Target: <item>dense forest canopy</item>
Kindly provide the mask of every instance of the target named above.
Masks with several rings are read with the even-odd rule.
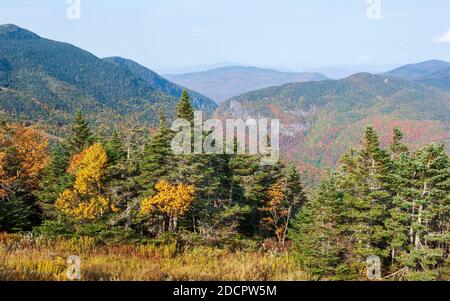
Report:
[[[403,141],[404,133],[398,128],[393,129],[392,140],[387,148],[383,148],[373,127],[366,127],[360,148],[350,150],[341,158],[338,168],[326,174],[318,185],[306,190],[296,167],[279,163],[272,166],[261,166],[259,156],[241,155],[175,155],[170,147],[173,134],[163,113],[159,114],[159,126],[151,135],[131,128],[126,132],[117,131],[110,135],[97,135],[80,111],[74,116],[69,135],[65,139],[50,146],[43,132],[21,123],[2,122],[0,128],[0,230],[10,233],[28,231],[47,237],[92,237],[102,244],[129,243],[138,244],[164,240],[186,246],[194,244],[236,249],[245,249],[254,244],[269,252],[290,252],[296,260],[298,267],[318,279],[364,279],[366,258],[375,255],[382,259],[383,277],[397,277],[401,279],[448,279],[449,270],[450,159],[443,145],[432,143],[412,153]],[[194,108],[186,91],[177,107],[176,117],[192,120]]]

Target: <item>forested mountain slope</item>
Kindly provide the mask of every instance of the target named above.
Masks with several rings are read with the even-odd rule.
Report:
[[[14,25],[1,25],[0,30],[0,111],[5,115],[23,118],[30,121],[39,121],[52,126],[66,125],[69,118],[78,110],[85,112],[90,119],[98,123],[112,124],[124,118],[132,119],[144,124],[152,125],[156,122],[158,110],[163,108],[168,116],[172,116],[181,92],[181,88],[170,83],[159,77],[157,82],[142,77],[135,71],[99,58],[88,52],[69,44],[49,40]],[[210,114],[215,108],[214,102],[195,93],[195,105]]]
[[[223,118],[234,117],[246,118],[251,117],[267,117],[280,119],[282,124],[282,152],[285,157],[318,167],[334,166],[348,147],[358,145],[361,134],[366,125],[373,125],[381,134],[381,142],[387,144],[391,137],[392,127],[399,126],[406,132],[407,142],[414,148],[428,141],[438,141],[450,136],[450,92],[412,81],[391,77],[361,73],[342,80],[331,80],[318,82],[296,83],[254,91],[231,99],[223,103],[216,112],[216,116]]]

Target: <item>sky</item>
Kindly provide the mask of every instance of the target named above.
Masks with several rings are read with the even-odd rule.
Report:
[[[156,71],[180,70],[188,66],[232,64],[248,65],[298,71],[329,66],[343,67],[354,66],[393,66],[433,59],[450,60],[450,1],[446,0],[241,0],[129,0],[125,1],[109,0],[0,0],[0,24],[16,24],[49,39],[68,42],[91,52],[99,57],[120,56],[132,59]],[[75,6],[77,1],[81,3],[79,18]]]

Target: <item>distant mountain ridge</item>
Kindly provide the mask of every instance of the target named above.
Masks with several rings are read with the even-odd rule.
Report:
[[[342,80],[328,80],[316,82],[295,83],[253,91],[230,99],[221,104],[214,115],[221,118],[275,118],[280,120],[282,125],[282,155],[291,161],[321,168],[334,166],[349,147],[359,145],[360,136],[365,126],[374,125],[381,135],[382,144],[388,144],[391,137],[392,128],[399,125],[406,133],[406,140],[414,149],[426,142],[437,141],[450,136],[450,93],[440,89],[417,82],[394,77],[364,73],[359,73]]]
[[[162,75],[166,78],[178,84],[185,86],[201,93],[212,99],[218,103],[235,96],[251,91],[269,87],[283,85],[288,83],[297,82],[318,81],[328,79],[323,74],[308,72],[303,73],[283,72],[267,69],[252,67],[232,66],[218,68],[202,72],[190,73],[178,75]]]
[[[54,126],[66,125],[68,121],[76,110],[82,110],[94,121],[112,123],[130,117],[144,124],[156,124],[158,112],[162,108],[169,117],[173,116],[182,88],[169,82],[136,63],[123,60],[127,66],[101,59],[90,53],[72,45],[43,38],[29,31],[14,25],[1,25],[0,30],[0,111],[7,115],[25,118],[32,121],[41,121]],[[217,106],[212,100],[193,92],[195,107],[211,114]]]
[[[417,80],[430,75],[437,72],[450,68],[450,63],[444,61],[438,60],[430,60],[419,63],[406,65],[385,73],[383,74],[386,75],[400,77],[406,79],[413,80]]]
[[[429,60],[421,63],[406,65],[386,73],[384,75],[399,77],[400,78],[412,80],[424,83],[430,85],[445,89],[450,91],[450,63],[445,61],[437,60]]]
[[[143,66],[132,60],[119,57],[109,57],[102,60],[112,63],[116,65],[124,70],[129,71],[135,76],[144,80],[149,83],[159,91],[167,94],[172,95],[178,98],[181,97],[182,92],[185,88],[169,81],[165,79],[161,76],[155,72]],[[191,100],[196,108],[207,112],[211,112],[215,110],[216,106],[214,102],[210,99],[194,91],[187,89],[191,98]]]

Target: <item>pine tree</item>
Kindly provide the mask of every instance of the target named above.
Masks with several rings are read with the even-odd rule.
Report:
[[[346,230],[345,205],[343,200],[344,196],[338,189],[334,175],[330,175],[328,178],[320,183],[315,193],[312,201],[305,204],[292,224],[293,229],[288,234],[293,243],[293,252],[301,267],[303,269],[319,279],[335,279],[339,280],[350,279],[356,277],[346,259],[348,240],[345,234]]]
[[[13,195],[7,200],[0,201],[0,232],[7,232],[11,233],[23,231],[27,231],[31,230],[31,224],[32,216],[36,214],[36,213],[32,206],[25,201]]]
[[[105,149],[107,153],[108,157],[110,161],[110,164],[114,165],[118,164],[121,160],[125,160],[126,158],[126,152],[125,152],[123,144],[117,131],[114,131],[112,138],[105,143]]]
[[[350,230],[353,234],[355,240],[355,244],[353,250],[355,257],[355,261],[363,263],[368,256],[376,255],[386,259],[389,255],[389,233],[384,224],[385,220],[389,218],[389,210],[392,204],[391,179],[392,165],[388,154],[380,147],[377,135],[375,131],[372,127],[368,127],[365,132],[362,149],[358,151],[351,151],[351,153],[343,158],[343,165],[341,169],[340,182],[341,188],[345,191],[344,200],[349,209],[347,214],[351,225]]]
[[[179,103],[177,107],[177,118],[182,119],[189,120],[187,121],[193,122],[194,118],[194,109],[191,103],[189,94],[187,90],[183,90],[181,98]]]
[[[432,144],[414,153],[412,163],[413,169],[411,175],[411,185],[408,190],[411,197],[410,217],[411,221],[409,236],[410,242],[410,249],[404,257],[404,264],[413,271],[409,277],[412,279],[435,279],[437,276],[436,268],[444,266],[447,257],[450,240],[448,234],[449,228],[450,206],[450,160],[443,145],[436,145]]]
[[[66,172],[69,164],[70,158],[69,154],[66,148],[59,144],[57,144],[52,151],[50,163],[48,164],[43,173],[43,176],[40,182],[40,190],[37,195],[39,200],[39,204],[46,218],[55,218],[57,213],[54,206],[61,193],[72,185],[73,181],[73,177]]]
[[[393,131],[393,139],[391,145],[390,144],[391,157],[394,161],[396,159],[403,154],[408,152],[408,146],[402,142],[404,135],[400,128],[396,127]]]
[[[174,170],[173,178],[176,182],[194,185],[196,193],[196,199],[187,217],[187,226],[195,231],[197,228],[202,227],[205,229],[210,225],[210,211],[217,209],[215,201],[221,192],[222,186],[220,173],[221,163],[221,157],[216,155],[208,155],[203,153],[199,154],[184,154],[175,156],[176,166]],[[177,117],[183,119],[187,120],[191,123],[193,136],[194,132],[194,110],[188,92],[184,90],[177,108]],[[202,133],[203,137],[207,134]],[[193,140],[192,145],[191,151],[193,149]]]
[[[301,182],[300,177],[295,166],[291,165],[291,166],[287,168],[286,183],[287,181],[287,198],[292,201],[296,199],[298,200],[299,206],[303,205],[307,200],[306,195],[304,192],[302,183]],[[293,215],[296,215],[296,211],[295,214]]]
[[[390,259],[391,269],[395,270],[398,266],[398,262],[401,254],[407,251],[408,245],[408,234],[411,222],[410,216],[411,200],[409,190],[411,185],[410,176],[412,171],[411,166],[411,159],[408,148],[402,141],[404,134],[399,128],[394,128],[392,141],[390,147],[393,168],[391,176],[392,206],[389,211],[389,216],[384,223],[389,232]]]
[[[174,171],[175,166],[174,163],[174,156],[171,149],[171,142],[173,135],[162,112],[160,112],[160,122],[158,130],[150,137],[144,149],[144,152],[140,166],[141,175],[139,177],[139,181],[146,198],[154,191],[154,186],[162,179],[170,180]]]
[[[82,112],[78,111],[76,114],[71,130],[71,133],[67,141],[67,146],[69,151],[71,155],[79,153],[93,143],[93,136],[88,122],[86,121]]]
[[[268,193],[269,188],[281,177],[283,167],[280,162],[273,166],[261,166],[261,159],[259,156],[247,155],[234,155],[230,158],[229,164],[232,176],[231,175],[230,197],[233,202],[249,208],[249,212],[242,223],[241,228],[244,234],[251,235],[264,232],[264,227],[261,227],[261,220],[263,216],[260,208],[266,204],[269,198]]]

